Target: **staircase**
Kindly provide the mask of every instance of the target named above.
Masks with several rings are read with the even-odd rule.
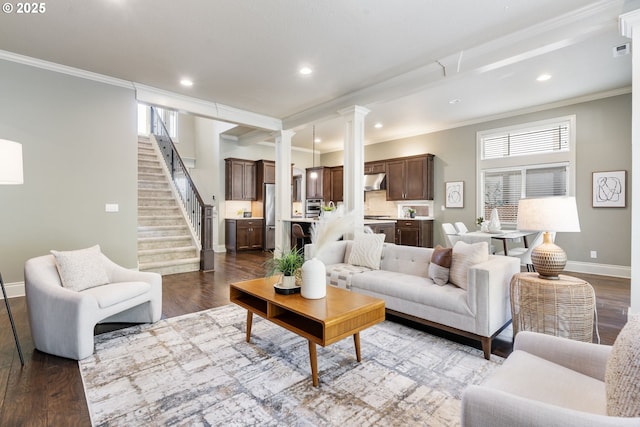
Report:
[[[139,137],[138,144],[138,266],[140,271],[153,271],[164,275],[185,272],[196,271],[200,269],[199,247],[195,244],[188,224],[172,191],[170,178],[167,176],[159,155],[149,138]]]

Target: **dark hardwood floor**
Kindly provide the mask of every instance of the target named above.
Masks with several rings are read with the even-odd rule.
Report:
[[[76,361],[48,355],[34,349],[29,330],[25,298],[21,297],[9,300],[25,358],[25,366],[21,367],[4,304],[0,306],[0,426],[90,426],[90,419],[78,366]],[[224,305],[229,303],[229,283],[248,279],[264,275],[263,263],[270,254],[261,252],[252,252],[236,255],[216,254],[216,272],[204,273],[197,272],[163,276],[163,317],[171,317]],[[630,283],[628,279],[570,273],[589,281],[596,291],[599,328],[602,344],[612,344],[626,320],[626,311],[630,302]],[[511,352],[511,342],[499,341],[494,343],[494,354],[507,355]],[[480,348],[479,343],[447,335],[447,337]],[[110,327],[99,327],[97,333]],[[442,334],[438,331],[428,330],[433,333]]]

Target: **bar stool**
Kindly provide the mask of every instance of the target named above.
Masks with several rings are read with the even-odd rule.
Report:
[[[302,228],[298,223],[293,223],[291,231],[292,231],[292,235],[296,240],[295,248],[299,249],[303,249],[305,244],[309,241],[310,236],[309,234],[305,234]]]

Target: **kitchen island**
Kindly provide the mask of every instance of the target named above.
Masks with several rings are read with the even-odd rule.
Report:
[[[364,219],[364,225],[370,227],[374,233],[385,234],[385,242],[391,243],[395,243],[396,237],[396,219],[390,218],[383,219]],[[305,234],[309,234],[311,224],[317,221],[317,218],[289,218],[282,220],[291,224],[297,223],[301,226]],[[292,239],[292,247],[296,244]]]

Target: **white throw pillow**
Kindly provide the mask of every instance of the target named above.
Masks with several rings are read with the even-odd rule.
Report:
[[[51,252],[54,256],[57,269],[61,279],[62,286],[71,290],[78,291],[106,284],[109,280],[101,258],[101,253],[99,244],[89,248],[79,250],[67,251],[60,251],[52,250]]]
[[[631,317],[616,338],[606,365],[605,378],[605,385],[607,404],[607,412],[608,416],[625,417],[640,417],[640,401],[638,397],[640,393],[640,314]]]
[[[380,268],[380,264],[383,246],[385,238],[385,234],[359,233],[354,238],[348,263],[352,265],[364,266],[376,270]]]
[[[467,289],[467,277],[468,269],[474,265],[488,260],[488,242],[481,242],[470,244],[463,241],[457,241],[453,248],[452,255],[452,259],[449,277],[449,282],[454,284],[460,288]]]

